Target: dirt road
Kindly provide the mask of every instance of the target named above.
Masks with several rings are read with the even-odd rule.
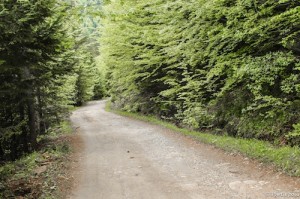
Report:
[[[300,179],[287,177],[279,173],[274,172],[269,168],[265,168],[261,165],[241,156],[226,153],[211,146],[199,143],[191,139],[158,126],[109,113],[104,110],[104,101],[92,102],[74,112],[71,118],[80,135],[83,139],[85,146],[82,150],[82,157],[78,185],[69,198],[82,199],[205,199],[280,198],[300,198]]]

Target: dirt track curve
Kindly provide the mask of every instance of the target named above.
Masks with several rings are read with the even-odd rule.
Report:
[[[82,199],[212,199],[289,198],[300,198],[300,183],[299,178],[291,178],[272,170],[241,156],[226,153],[209,145],[202,144],[189,138],[161,127],[109,113],[104,110],[105,101],[90,102],[89,104],[75,111],[71,117],[72,122],[85,143],[81,153],[78,185],[70,194],[69,198]]]

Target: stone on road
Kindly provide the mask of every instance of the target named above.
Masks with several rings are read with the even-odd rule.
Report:
[[[89,104],[75,111],[71,117],[72,123],[77,129],[85,144],[81,154],[78,185],[68,197],[78,199],[203,199],[280,198],[277,193],[287,193],[300,194],[299,178],[292,178],[283,175],[241,156],[226,153],[209,145],[202,144],[192,139],[164,128],[104,111],[105,101],[89,102]]]

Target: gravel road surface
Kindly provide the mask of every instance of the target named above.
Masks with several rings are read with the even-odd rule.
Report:
[[[80,156],[78,174],[78,183],[68,198],[83,199],[217,199],[284,198],[300,198],[300,183],[299,178],[291,178],[258,163],[242,156],[225,152],[212,146],[200,143],[190,138],[164,128],[144,122],[120,116],[104,111],[105,101],[94,101],[72,113],[71,119],[73,124],[84,143]]]

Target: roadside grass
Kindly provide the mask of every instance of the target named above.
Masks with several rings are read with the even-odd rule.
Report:
[[[162,121],[162,120],[152,116],[148,116],[136,113],[128,112],[117,110],[112,110],[110,101],[108,101],[106,105],[106,111],[115,113],[123,116],[132,118],[140,120],[154,124],[159,125],[172,130],[193,138],[203,143],[210,144],[229,152],[239,153],[248,157],[259,160],[259,161],[264,163],[271,164],[280,171],[282,171],[287,174],[291,176],[300,176],[300,149],[297,147],[284,146],[280,147],[272,145],[268,142],[254,139],[250,139],[236,138],[225,135],[216,135],[208,133],[203,133],[182,128],[178,127],[170,122]]]
[[[56,198],[62,198],[59,188],[58,182],[58,178],[63,177],[65,173],[67,157],[71,149],[69,145],[68,134],[71,134],[72,129],[69,121],[65,121],[50,130],[48,134],[38,138],[39,148],[35,152],[31,153],[16,161],[6,163],[0,167],[0,198]]]
[[[81,107],[80,106],[76,106],[70,105],[68,108],[69,111],[72,112],[77,110]]]

